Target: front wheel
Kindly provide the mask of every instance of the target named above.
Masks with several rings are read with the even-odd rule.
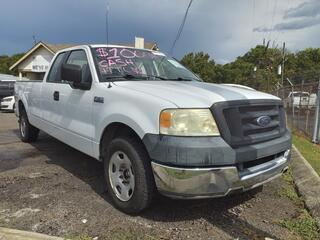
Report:
[[[108,148],[106,156],[104,156],[104,170],[107,188],[115,206],[123,212],[131,214],[136,214],[147,208],[151,202],[155,192],[155,186],[149,157],[143,145],[137,139],[133,138],[122,137],[112,140]]]
[[[19,127],[20,137],[23,142],[32,142],[36,141],[39,133],[39,129],[36,128],[30,124],[26,113],[25,111],[22,111],[19,118]]]

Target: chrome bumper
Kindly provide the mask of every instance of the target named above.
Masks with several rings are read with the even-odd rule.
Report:
[[[286,150],[283,155],[276,158],[268,162],[240,171],[239,172],[236,166],[211,168],[179,168],[162,165],[152,162],[152,166],[157,187],[161,194],[174,198],[199,198],[222,197],[234,191],[245,191],[259,186],[280,176],[283,172],[287,170],[290,156],[290,150]]]

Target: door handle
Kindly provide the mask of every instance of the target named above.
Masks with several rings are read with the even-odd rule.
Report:
[[[59,92],[58,91],[54,91],[53,95],[53,99],[56,101],[59,101]]]

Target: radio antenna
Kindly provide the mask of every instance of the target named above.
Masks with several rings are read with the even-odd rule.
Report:
[[[106,15],[106,43],[108,46],[109,40],[109,21],[108,16],[109,18],[109,12],[110,8],[109,6],[109,2],[107,2]]]
[[[35,34],[33,34],[32,37],[34,45],[36,45],[36,43],[37,43]]]

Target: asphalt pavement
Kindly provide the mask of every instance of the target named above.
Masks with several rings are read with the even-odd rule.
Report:
[[[84,154],[45,134],[41,133],[37,142],[30,144],[20,142],[17,120],[13,113],[0,113],[0,226],[4,227],[30,231],[62,237],[87,236],[100,239],[253,239],[299,239],[301,238],[279,224],[281,220],[294,218],[301,209],[284,194],[289,185],[281,177],[265,185],[263,191],[256,194],[252,193],[247,193],[216,199],[181,201],[159,196],[148,210],[137,216],[129,216],[117,210],[111,205],[109,196],[105,188],[104,178],[101,163]]]

